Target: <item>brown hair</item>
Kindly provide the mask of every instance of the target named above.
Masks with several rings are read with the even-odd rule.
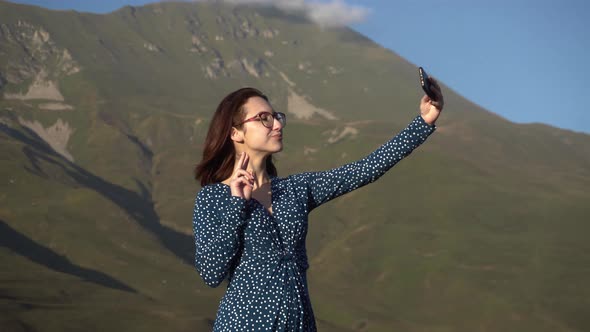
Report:
[[[268,101],[268,98],[260,91],[254,88],[246,87],[237,90],[229,94],[221,101],[216,110],[211,121],[204,144],[202,161],[197,164],[194,171],[196,180],[200,180],[201,186],[205,186],[209,184],[221,182],[231,176],[235,162],[235,156],[236,154],[233,142],[230,138],[231,130],[235,123],[239,123],[244,117],[244,111],[243,106],[250,97],[260,97]],[[273,163],[271,154],[266,160],[266,170],[270,176],[277,176],[277,170]]]

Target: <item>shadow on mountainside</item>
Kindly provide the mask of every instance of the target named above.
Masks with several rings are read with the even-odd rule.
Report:
[[[0,325],[3,329],[3,331],[18,332],[34,332],[38,331],[30,325],[20,319],[10,315],[0,315]]]
[[[33,131],[25,127],[21,127],[22,131],[12,128],[0,123],[0,131],[25,144],[22,150],[34,169],[26,168],[32,173],[44,178],[51,178],[51,176],[44,173],[41,167],[41,161],[52,164],[62,169],[64,173],[68,175],[72,183],[63,179],[52,179],[66,184],[70,186],[81,186],[93,190],[117,205],[146,230],[153,234],[164,246],[186,264],[193,265],[194,245],[191,236],[179,232],[160,224],[159,219],[150,196],[146,197],[146,193],[139,194],[123,187],[109,182],[77,165],[71,162],[56,152]]]
[[[117,280],[99,271],[81,267],[72,263],[65,257],[56,253],[52,250],[35,242],[29,238],[10,227],[5,221],[0,219],[0,247],[5,247],[18,254],[25,257],[34,262],[45,266],[55,271],[72,275],[93,283],[115,289],[124,291],[137,293],[136,290]]]

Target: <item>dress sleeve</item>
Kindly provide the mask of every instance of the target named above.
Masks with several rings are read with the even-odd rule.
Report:
[[[436,127],[425,122],[421,116],[417,116],[404,130],[366,157],[358,161],[327,171],[300,173],[292,176],[294,181],[303,185],[306,191],[308,212],[322,204],[376,180],[425,141],[430,134],[435,131]]]
[[[208,186],[201,189],[197,195],[193,213],[193,229],[196,249],[195,256],[195,267],[206,284],[212,287],[217,287],[227,276],[230,271],[233,262],[240,250],[240,227],[246,223],[246,199],[225,194],[216,193]]]

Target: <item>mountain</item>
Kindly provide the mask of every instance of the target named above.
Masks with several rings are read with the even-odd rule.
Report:
[[[3,331],[126,330],[209,331],[225,286],[210,290],[193,268],[192,209],[198,186],[192,175],[212,113],[223,96],[240,86],[256,86],[268,94],[274,107],[289,114],[284,151],[276,156],[280,175],[332,168],[363,157],[400,130],[416,116],[420,94],[415,65],[348,28],[322,28],[293,13],[286,13],[270,7],[234,6],[217,3],[162,2],[140,7],[125,7],[106,15],[50,10],[0,1],[0,325]],[[590,305],[590,245],[585,236],[589,232],[590,136],[544,125],[512,123],[470,102],[443,84],[446,106],[434,136],[377,182],[338,199],[311,214],[308,240],[310,292],[320,331],[587,331],[590,327],[586,312]]]

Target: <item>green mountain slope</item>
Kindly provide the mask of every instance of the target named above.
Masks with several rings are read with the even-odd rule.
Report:
[[[7,331],[120,330],[209,331],[224,287],[209,290],[192,267],[192,206],[198,186],[191,176],[213,111],[224,94],[247,84],[267,92],[275,109],[288,113],[284,152],[276,156],[280,175],[326,169],[361,158],[403,128],[416,114],[420,94],[415,66],[348,28],[321,28],[297,16],[264,7],[248,7],[203,3],[160,3],[139,7],[126,7],[106,15],[47,10],[0,1],[0,317],[0,323]],[[310,292],[321,331],[586,331],[590,326],[585,310],[590,306],[590,261],[587,257],[590,245],[583,237],[589,230],[590,136],[537,124],[517,125],[481,108],[444,86],[446,106],[437,131],[426,143],[377,182],[327,204],[312,214],[308,240]]]

